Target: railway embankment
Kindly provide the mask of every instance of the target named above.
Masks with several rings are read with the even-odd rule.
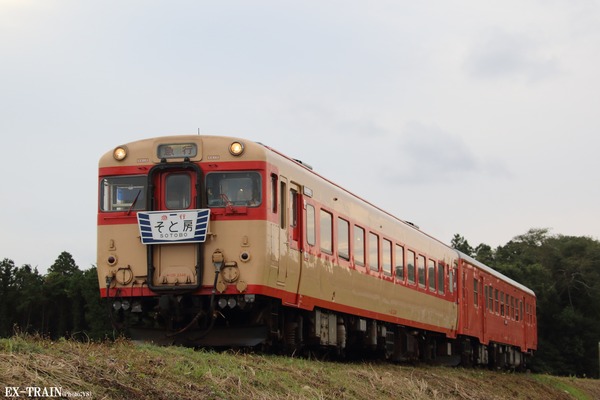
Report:
[[[177,347],[162,347],[146,344],[135,344],[125,340],[102,343],[65,340],[53,341],[41,338],[21,336],[0,340],[0,398],[78,398],[101,399],[369,399],[526,399],[531,400],[570,399],[600,399],[600,380],[560,377],[522,373],[511,373],[478,369],[399,365],[380,363],[339,363],[280,356],[251,354],[232,351],[217,352]]]

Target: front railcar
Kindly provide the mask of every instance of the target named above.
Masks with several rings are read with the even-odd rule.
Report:
[[[269,169],[265,146],[231,138],[204,136],[173,136],[132,142],[105,154],[99,162],[99,189],[97,258],[98,280],[101,296],[108,299],[114,324],[129,330],[133,337],[161,342],[200,345],[254,345],[263,341],[273,329],[267,317],[276,302],[262,295],[268,282],[269,237],[268,198]]]

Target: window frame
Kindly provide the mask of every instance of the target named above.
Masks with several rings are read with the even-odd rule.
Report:
[[[368,263],[370,272],[378,273],[380,272],[381,262],[380,264],[379,249],[379,235],[373,232],[369,231],[368,238]]]
[[[333,256],[334,239],[333,241],[333,213],[321,208],[319,214],[319,247],[322,252]],[[324,246],[329,245],[329,248]]]
[[[418,287],[422,289],[426,289],[427,282],[426,281],[426,257],[420,254],[417,257],[417,263],[418,283]]]
[[[133,211],[146,211],[146,202],[148,187],[148,175],[114,175],[112,176],[105,176],[100,179],[99,183],[100,187],[99,194],[99,210],[106,213],[121,212],[127,212],[131,209]],[[141,190],[129,197],[131,202],[118,203],[119,193],[120,189],[135,190]]]
[[[207,208],[223,208],[229,206],[254,208],[261,207],[264,201],[263,175],[260,171],[254,170],[230,170],[226,171],[214,171],[208,172],[204,178],[205,195],[207,200]],[[252,191],[250,199],[237,200],[232,194],[237,193],[232,186],[228,193],[224,193],[230,203],[226,203],[224,198],[221,198],[222,194],[211,193],[217,183],[222,190],[221,182],[228,179],[235,180],[249,179]],[[242,175],[246,174],[249,176],[243,177],[222,178],[226,175]],[[222,175],[221,179],[212,181],[214,175]],[[243,190],[243,186],[238,186],[239,191]],[[285,208],[285,204],[282,204],[281,210]],[[281,184],[285,184],[282,179]],[[282,224],[282,228],[285,226]]]
[[[437,293],[440,295],[444,296],[446,293],[445,287],[446,285],[446,267],[444,263],[438,261],[437,269]]]
[[[316,210],[313,204],[307,204],[306,207],[306,241],[308,245],[314,247],[316,244]]]
[[[412,250],[407,250],[407,258],[406,262],[407,268],[407,278],[408,284],[412,285],[416,285],[417,281],[416,266],[416,254],[417,253]]]
[[[365,238],[366,230],[359,225],[353,224],[352,251],[352,258],[355,265],[362,267],[364,267],[366,259]]]
[[[382,237],[381,246],[382,257],[381,262],[381,268],[384,276],[389,277],[393,277],[393,244],[391,240]]]
[[[437,280],[436,268],[436,264],[435,260],[427,258],[427,285],[430,292],[435,293],[437,292],[436,284]]]
[[[406,276],[405,269],[405,261],[404,246],[396,243],[394,245],[394,274],[398,282],[405,283]],[[399,266],[399,260],[402,263]],[[402,273],[398,273],[399,270]]]
[[[337,216],[337,252],[339,257],[349,262],[351,256],[350,239],[350,222],[344,218]],[[341,227],[345,227],[345,229],[340,229]]]

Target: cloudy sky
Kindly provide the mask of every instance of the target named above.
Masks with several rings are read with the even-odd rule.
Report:
[[[473,245],[484,243],[496,248],[532,228],[550,228],[553,234],[600,237],[600,112],[600,3],[592,0],[412,1],[302,1],[0,0],[0,259],[9,258],[18,266],[30,263],[44,273],[62,251],[69,251],[83,270],[95,263],[97,192],[96,181],[98,157],[120,144],[148,137],[198,133],[236,136],[261,142],[312,165],[316,171],[447,243],[459,232]]]

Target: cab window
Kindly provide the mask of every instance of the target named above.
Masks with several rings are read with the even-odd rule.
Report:
[[[256,207],[262,203],[262,184],[261,175],[257,172],[221,172],[217,173],[211,173],[207,174],[206,178],[207,198],[209,207],[240,206]]]
[[[165,188],[166,208],[170,210],[187,209],[191,203],[191,177],[187,174],[171,174],[166,177],[165,184]]]
[[[144,210],[146,205],[146,192],[147,176],[129,176],[107,177],[102,179],[100,186],[100,210],[109,212],[124,211],[134,210],[132,211]]]

